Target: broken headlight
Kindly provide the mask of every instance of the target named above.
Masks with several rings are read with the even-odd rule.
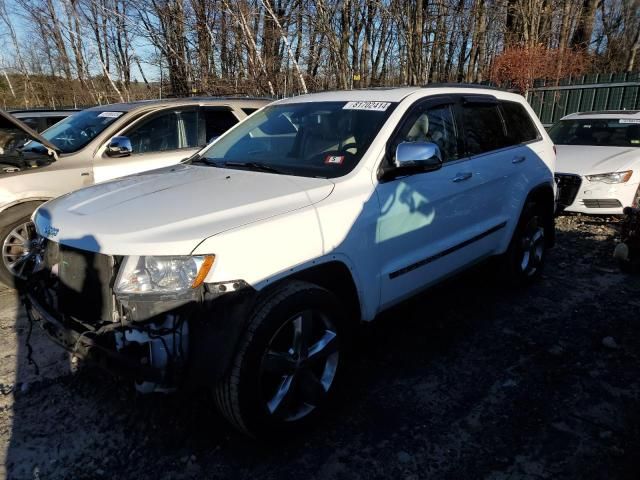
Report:
[[[215,255],[204,255],[202,256],[132,256],[126,257],[120,269],[114,288],[115,293],[126,294],[167,293],[180,293],[196,288],[202,284],[215,260]]]
[[[633,171],[629,170],[627,171],[606,173],[602,174],[591,175],[587,175],[586,178],[591,182],[601,182],[611,184],[620,183],[624,183],[628,181],[632,175]]]

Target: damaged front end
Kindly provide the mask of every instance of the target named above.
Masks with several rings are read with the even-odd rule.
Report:
[[[193,318],[202,304],[204,289],[198,288],[182,295],[117,295],[113,288],[124,258],[80,250],[38,238],[38,254],[31,258],[33,272],[22,287],[22,297],[30,320],[39,324],[49,336],[77,357],[99,365],[114,373],[134,379],[137,390],[144,393],[171,391],[183,383],[188,362],[190,346],[189,318]]]

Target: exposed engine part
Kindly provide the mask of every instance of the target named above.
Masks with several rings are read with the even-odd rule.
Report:
[[[162,372],[165,379],[171,375],[171,370],[178,367],[186,362],[188,354],[189,338],[189,327],[188,322],[174,314],[167,314],[163,323],[150,323],[119,331],[115,333],[116,349],[120,352],[134,353],[140,358],[140,362]],[[135,387],[140,393],[167,392],[175,390],[174,382],[161,383],[136,380]]]

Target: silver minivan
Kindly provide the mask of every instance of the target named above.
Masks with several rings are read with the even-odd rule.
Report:
[[[252,98],[188,98],[131,102],[95,107],[73,114],[40,134],[4,112],[0,116],[0,243],[2,247],[2,260],[0,264],[0,282],[12,286],[15,275],[20,276],[21,261],[30,251],[32,234],[31,213],[43,202],[85,186],[123,176],[176,164],[192,154],[258,109],[270,102],[266,99]],[[25,137],[32,139],[23,145]]]

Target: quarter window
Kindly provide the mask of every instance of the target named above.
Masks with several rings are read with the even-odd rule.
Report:
[[[505,102],[500,103],[505,122],[509,144],[514,145],[531,141],[538,139],[539,134],[531,118],[524,107],[520,104],[516,102]]]
[[[465,136],[468,154],[471,155],[477,155],[508,146],[509,142],[506,136],[503,122],[501,118],[496,104],[471,103],[463,105],[463,120],[465,128]]]

